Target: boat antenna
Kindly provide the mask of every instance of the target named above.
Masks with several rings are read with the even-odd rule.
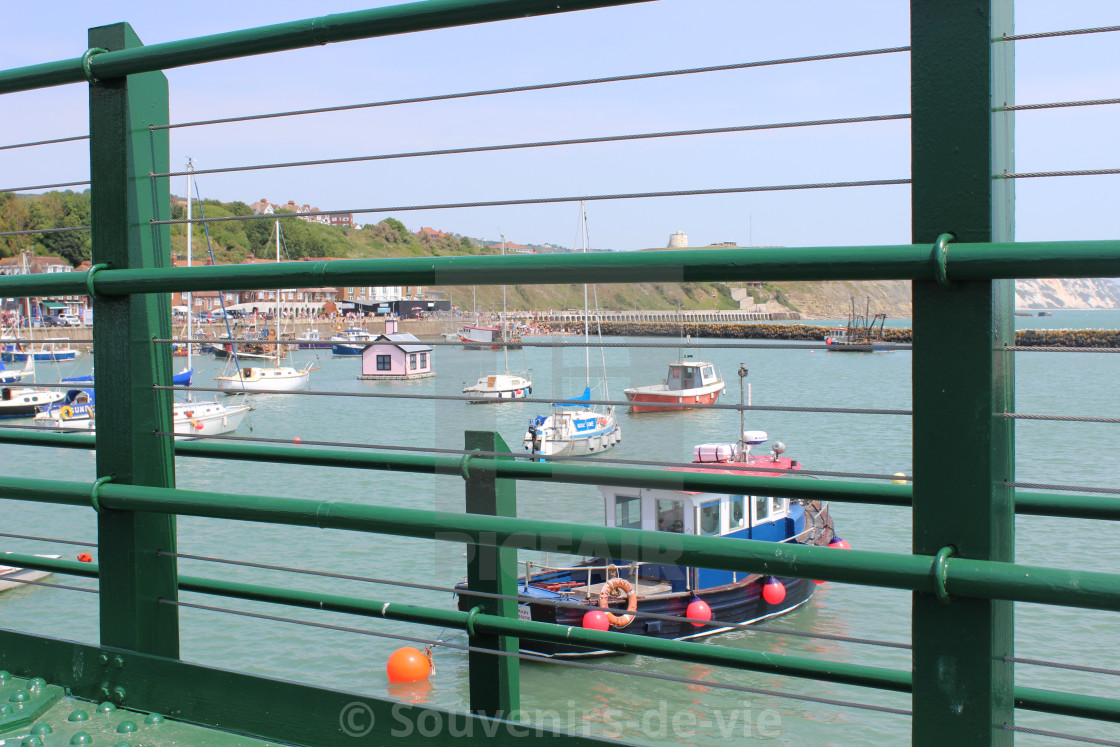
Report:
[[[188,268],[192,266],[192,244],[193,226],[190,221],[192,216],[192,200],[191,195],[194,166],[192,157],[188,157],[186,165],[187,179],[186,231],[187,263]],[[186,343],[187,353],[187,370],[191,371],[193,377],[192,360],[192,344],[190,340],[193,336],[192,332],[193,320],[192,316],[193,304],[193,294],[189,290],[185,296],[187,309],[186,320],[186,325],[188,342]],[[192,394],[188,388],[187,401],[192,401]]]
[[[748,374],[748,370],[744,363],[739,363],[738,374],[740,382],[740,406],[739,410],[740,418],[740,454],[745,456],[746,451],[745,426],[745,379]]]
[[[506,290],[506,285],[502,284],[502,311],[500,319],[500,336],[503,342],[502,348],[503,352],[504,366],[505,374],[509,376],[508,353],[508,339],[506,335],[506,305],[507,301]],[[500,234],[501,242],[501,256],[505,257],[506,247],[506,242],[504,234]]]
[[[583,286],[584,306],[585,361],[586,386],[590,389],[590,349],[587,344],[589,340],[588,291],[588,286],[585,282]],[[583,255],[588,253],[588,247],[587,224],[585,210],[585,202],[581,200],[579,218],[580,223],[579,229]]]

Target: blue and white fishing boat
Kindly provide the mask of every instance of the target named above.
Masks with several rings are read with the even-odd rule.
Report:
[[[683,566],[665,562],[641,563],[618,558],[599,557],[567,567],[528,563],[518,581],[519,615],[524,619],[674,640],[704,637],[789,612],[810,600],[816,584],[811,580]],[[824,546],[847,546],[834,533],[826,504],[760,495],[685,492],[680,490],[599,486],[604,499],[606,526],[690,535]],[[776,441],[767,455],[752,455],[749,448],[769,440],[765,432],[746,431],[740,442],[696,445],[693,466],[670,468],[678,471],[774,477],[794,474],[802,465],[784,455],[785,445]],[[613,652],[522,638],[522,650],[548,656],[579,657],[606,655]],[[477,603],[460,583],[459,609],[468,611]],[[644,617],[646,613],[690,619],[684,620]]]
[[[95,391],[91,389],[71,389],[66,391],[61,400],[42,409],[35,415],[34,426],[52,430],[93,430],[95,421]]]
[[[374,337],[366,331],[360,328],[348,328],[337,334],[332,335],[330,339],[331,343],[332,354],[336,356],[361,356],[365,348],[372,344]]]
[[[621,441],[621,429],[615,418],[613,406],[603,409],[594,409],[586,403],[591,399],[591,390],[588,386],[581,395],[552,405],[552,413],[547,416],[539,415],[530,420],[523,442],[524,449],[533,457],[582,456],[600,453],[614,446]]]
[[[59,383],[68,384],[72,384],[84,387],[93,387],[95,379],[94,372],[87,375],[61,378]],[[193,369],[187,368],[178,373],[174,374],[172,380],[172,385],[177,386],[190,387],[193,374]]]
[[[33,417],[37,412],[39,408],[46,407],[63,399],[64,395],[60,392],[54,390],[16,386],[2,386],[0,390],[0,418],[22,418]]]
[[[5,367],[4,363],[0,361],[0,385],[5,385],[16,384],[30,379],[34,379],[35,374],[34,361],[31,357],[25,361],[24,367],[20,369],[13,369]]]

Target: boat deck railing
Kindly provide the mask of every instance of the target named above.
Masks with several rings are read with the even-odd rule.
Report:
[[[148,46],[124,23],[90,29],[88,46],[67,59],[0,72],[0,95],[70,84],[88,85],[92,218],[92,231],[92,266],[87,272],[0,276],[0,296],[91,295],[97,323],[92,334],[98,375],[96,436],[0,429],[0,444],[96,451],[95,473],[47,480],[0,475],[0,499],[88,508],[97,528],[96,564],[12,553],[5,563],[97,580],[100,640],[78,643],[35,633],[0,630],[0,667],[19,677],[45,677],[78,697],[173,715],[178,719],[292,745],[354,745],[344,717],[357,703],[369,714],[369,743],[386,743],[399,723],[422,724],[451,741],[454,712],[188,663],[181,657],[180,612],[220,608],[182,599],[184,593],[406,623],[419,631],[410,639],[430,641],[432,629],[466,633],[471,725],[513,725],[520,703],[519,639],[526,638],[808,680],[907,695],[910,708],[873,708],[909,720],[914,745],[1003,745],[1031,729],[1016,725],[1016,713],[1037,712],[1070,719],[1046,738],[1079,739],[1077,726],[1120,723],[1120,699],[1016,684],[1014,602],[1120,612],[1120,573],[1016,563],[1015,518],[1023,515],[1090,519],[1110,529],[1120,514],[1116,496],[1071,494],[1053,487],[1024,489],[1014,479],[1014,278],[1120,277],[1120,241],[1013,241],[1014,178],[1013,159],[1013,34],[1010,0],[913,2],[909,46],[858,53],[911,55],[911,174],[897,179],[542,198],[470,204],[481,206],[604,199],[911,185],[912,235],[909,244],[672,250],[658,252],[401,258],[182,268],[170,266],[171,216],[167,69],[350,40],[625,4],[628,0],[442,0],[354,12]],[[913,473],[900,485],[888,481],[710,474],[602,464],[518,460],[494,432],[468,430],[457,453],[310,448],[250,438],[175,441],[171,421],[170,292],[345,286],[441,285],[451,278],[460,285],[821,280],[908,280],[913,289]],[[910,667],[898,668],[555,626],[517,618],[517,550],[586,556],[590,547],[601,557],[783,576],[911,591]],[[175,517],[182,516],[302,527],[311,543],[324,528],[433,541],[469,552],[465,565],[471,591],[484,594],[469,612],[412,604],[403,593],[382,600],[180,574]],[[755,494],[909,509],[914,525],[911,553],[886,553],[598,527],[517,517],[516,486],[534,481]],[[419,510],[325,498],[303,499],[175,488],[176,462],[185,459],[214,459],[427,475],[464,488],[464,512]],[[293,623],[293,618],[222,607],[226,613]],[[504,726],[494,738],[511,742],[519,732]],[[828,707],[872,707],[852,701]],[[575,742],[611,741],[576,735]]]

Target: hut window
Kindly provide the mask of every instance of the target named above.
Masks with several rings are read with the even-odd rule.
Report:
[[[391,355],[376,355],[376,367],[378,371],[387,371],[391,370]]]
[[[640,502],[640,498],[636,496],[616,496],[615,501],[615,526],[621,528],[628,528],[641,529]]]
[[[720,500],[701,503],[699,516],[700,520],[700,534],[710,536],[719,534],[721,529],[720,512]]]
[[[409,369],[414,371],[417,367],[417,354],[409,354]]]
[[[424,352],[420,354],[420,368],[426,368],[428,364],[428,353]]]

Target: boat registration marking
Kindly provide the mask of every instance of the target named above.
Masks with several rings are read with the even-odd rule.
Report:
[[[518,619],[522,621],[532,621],[531,610],[530,606],[527,604],[518,604]]]

